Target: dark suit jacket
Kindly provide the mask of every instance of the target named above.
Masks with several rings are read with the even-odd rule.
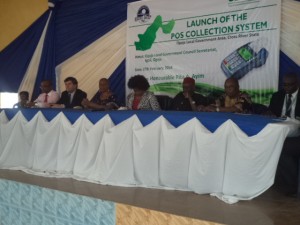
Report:
[[[273,94],[270,102],[269,109],[271,111],[278,117],[282,116],[281,115],[286,94],[284,90],[281,90]],[[298,92],[296,104],[295,113],[295,117],[300,117],[300,89]]]
[[[78,106],[82,107],[81,103],[83,99],[87,97],[87,94],[83,91],[79,89],[77,89],[73,97],[71,104],[69,103],[69,99],[68,92],[66,91],[62,92],[62,94],[60,100],[59,99],[58,104],[64,104],[65,106],[65,108],[72,108]]]
[[[172,102],[172,107],[171,105],[172,110],[181,111],[192,111],[192,107],[189,100],[184,96],[183,92],[179,92],[174,98]],[[207,98],[202,95],[197,93],[193,93],[193,94],[191,97],[193,101],[195,101],[196,106],[203,105],[205,106],[209,104],[209,102],[208,98]]]

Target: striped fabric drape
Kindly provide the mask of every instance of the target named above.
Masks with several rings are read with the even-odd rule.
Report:
[[[281,34],[281,50],[291,59],[300,66],[300,53],[299,55],[300,49],[300,3],[299,1],[291,0],[283,0],[282,3],[282,11]]]
[[[125,58],[125,54],[126,32],[126,22],[124,22],[118,26],[70,58],[57,66],[56,71],[57,78],[58,84],[60,91],[64,91],[64,79],[69,76],[73,76],[76,77],[79,83],[79,87],[87,92],[89,99],[97,92],[98,88],[98,80],[101,78],[109,78],[111,74],[115,71],[120,64]]]
[[[31,95],[33,92],[35,83],[37,76],[39,66],[43,48],[45,38],[49,22],[50,19],[52,15],[52,12],[50,12],[47,22],[43,31],[40,39],[35,50],[28,67],[26,72],[20,85],[19,88],[18,92],[23,91],[28,91],[29,93],[29,99],[31,99]]]

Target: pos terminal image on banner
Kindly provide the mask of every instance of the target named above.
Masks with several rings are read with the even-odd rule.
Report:
[[[230,54],[223,60],[221,64],[221,68],[226,76],[229,78],[230,77],[234,77],[238,79],[240,79],[243,77],[254,68],[257,68],[265,64],[268,56],[268,52],[264,46],[263,43],[267,43],[263,40],[261,39],[254,41],[246,44],[237,49]]]

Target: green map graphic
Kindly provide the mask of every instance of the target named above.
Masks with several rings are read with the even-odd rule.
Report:
[[[148,27],[144,33],[145,34],[138,34],[139,42],[135,42],[136,50],[140,51],[144,51],[150,49],[156,38],[156,34],[160,27],[165,35],[171,33],[175,24],[175,22],[176,21],[172,20],[163,26],[162,18],[159,14],[155,19],[153,23]]]

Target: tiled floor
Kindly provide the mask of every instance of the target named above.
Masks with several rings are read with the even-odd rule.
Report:
[[[272,188],[257,198],[251,201],[242,201],[232,205],[229,205],[215,198],[208,195],[200,195],[189,192],[172,191],[141,188],[132,188],[109,186],[77,181],[77,180],[61,178],[47,178],[38,176],[30,175],[20,171],[0,170],[0,178],[12,180],[67,192],[79,194],[110,201],[174,214],[218,223],[234,225],[300,225],[300,200],[292,197],[288,197],[284,194]]]

